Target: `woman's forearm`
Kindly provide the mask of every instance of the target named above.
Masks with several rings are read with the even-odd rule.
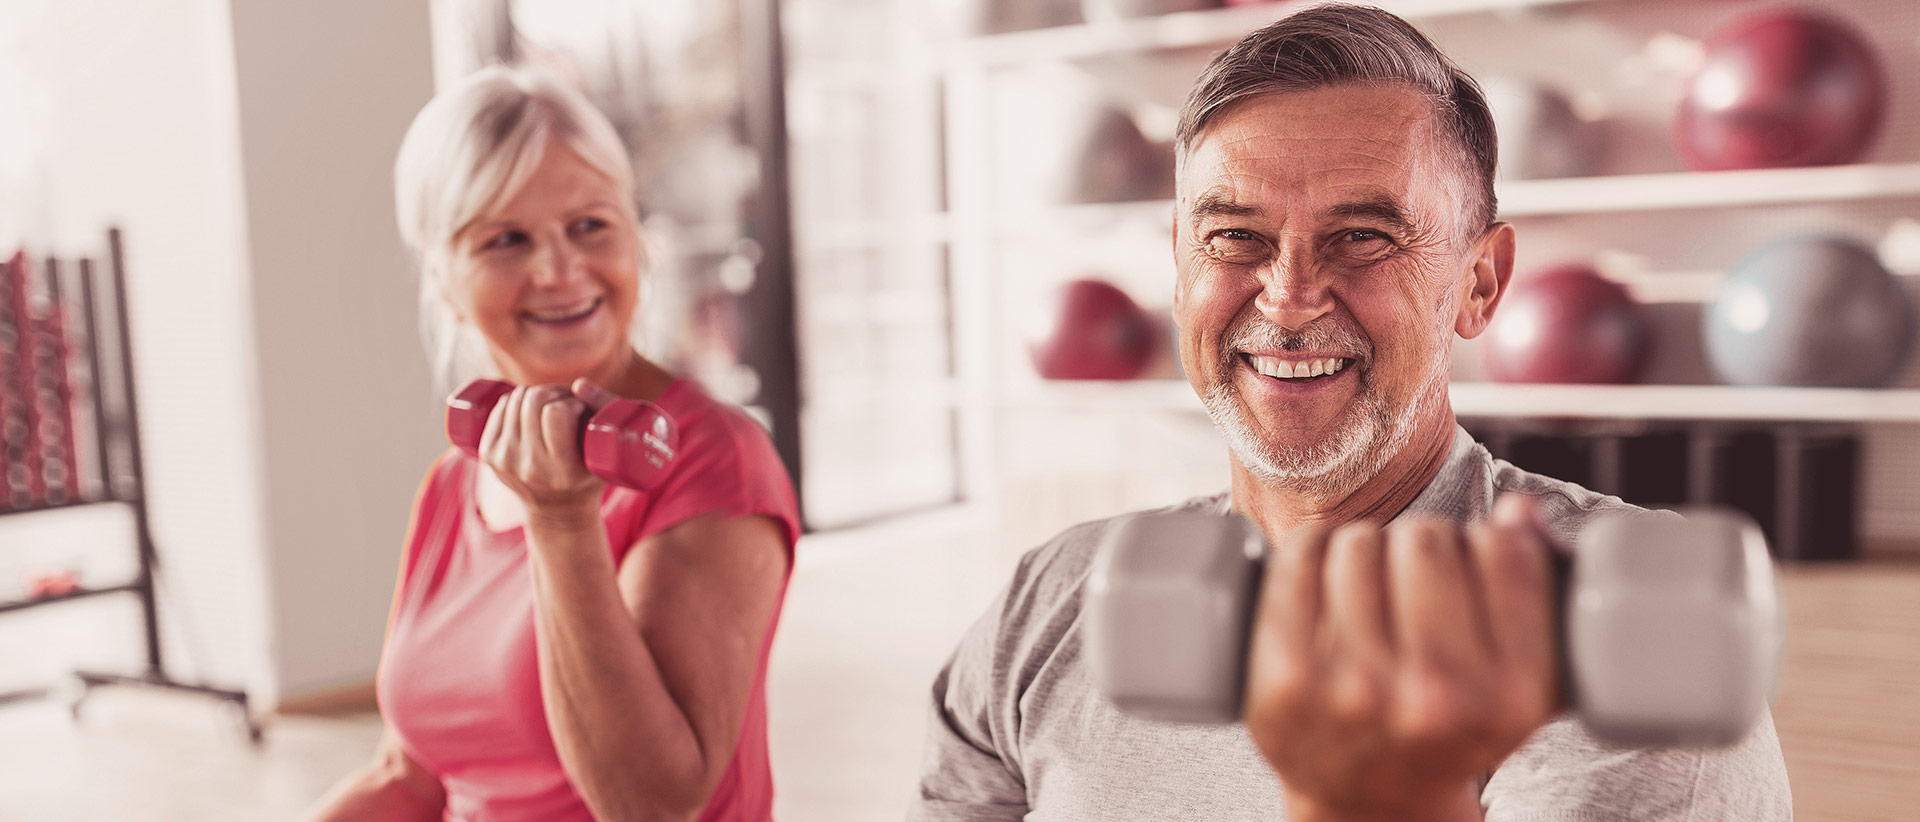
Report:
[[[377,761],[348,776],[320,801],[318,808],[309,815],[308,822],[440,822],[444,814],[444,795],[437,787],[410,784],[406,774],[391,764]]]
[[[705,749],[690,718],[671,692],[662,671],[619,593],[616,569],[600,518],[596,516],[543,521],[529,517],[528,532],[535,598],[535,625],[544,707],[563,766],[596,816],[614,821],[693,818],[704,805],[726,762]]]

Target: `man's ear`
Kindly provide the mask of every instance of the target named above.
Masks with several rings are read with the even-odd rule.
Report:
[[[1510,223],[1498,222],[1488,229],[1476,242],[1471,254],[1468,273],[1470,289],[1458,304],[1454,327],[1457,334],[1464,339],[1473,339],[1485,330],[1508,286],[1512,272],[1516,242],[1514,229]]]
[[[1180,276],[1179,257],[1180,227],[1176,208],[1176,213],[1170,228],[1170,247],[1173,257],[1175,276],[1172,311],[1176,317],[1182,305],[1185,288],[1184,279]]]

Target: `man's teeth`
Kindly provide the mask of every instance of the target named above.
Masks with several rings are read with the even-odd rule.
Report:
[[[1344,358],[1325,358],[1309,360],[1283,360],[1271,357],[1250,356],[1249,360],[1258,372],[1269,377],[1294,379],[1330,375],[1344,369],[1351,362]]]
[[[597,306],[599,299],[593,298],[571,306],[549,311],[534,311],[530,310],[526,313],[532,318],[539,321],[559,321],[577,318],[587,313]]]

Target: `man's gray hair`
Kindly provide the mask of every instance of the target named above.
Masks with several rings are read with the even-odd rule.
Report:
[[[1441,135],[1458,149],[1456,166],[1466,182],[1460,233],[1471,238],[1493,223],[1497,208],[1494,190],[1497,144],[1491,112],[1480,86],[1407,21],[1389,12],[1364,5],[1329,4],[1303,9],[1250,34],[1216,57],[1204,70],[1181,111],[1176,137],[1179,157],[1184,159],[1219,114],[1239,102],[1268,93],[1309,90],[1343,84],[1410,86],[1428,98],[1433,107]]]

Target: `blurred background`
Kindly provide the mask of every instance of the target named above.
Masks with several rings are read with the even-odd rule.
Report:
[[[391,164],[403,130],[437,87],[492,61],[545,64],[580,85],[623,132],[640,175],[636,198],[660,252],[646,278],[642,347],[767,424],[801,492],[806,523],[768,691],[781,819],[898,819],[914,789],[932,675],[1025,551],[1072,523],[1225,489],[1227,456],[1171,352],[1171,140],[1177,107],[1205,60],[1243,34],[1302,5],[1215,0],[453,0],[287,4],[262,0],[0,0],[0,256],[0,574],[0,820],[288,820],[371,753],[380,727],[370,691],[410,499],[445,437],[416,327],[414,271],[393,227]],[[1651,506],[1720,501],[1753,512],[1774,539],[1787,603],[1789,658],[1775,710],[1801,819],[1908,819],[1920,792],[1920,364],[1911,355],[1920,224],[1920,13],[1908,0],[1772,2],[1625,0],[1379,0],[1418,25],[1486,86],[1501,134],[1500,211],[1520,232],[1515,288],[1486,337],[1456,346],[1454,408],[1499,456]]]

